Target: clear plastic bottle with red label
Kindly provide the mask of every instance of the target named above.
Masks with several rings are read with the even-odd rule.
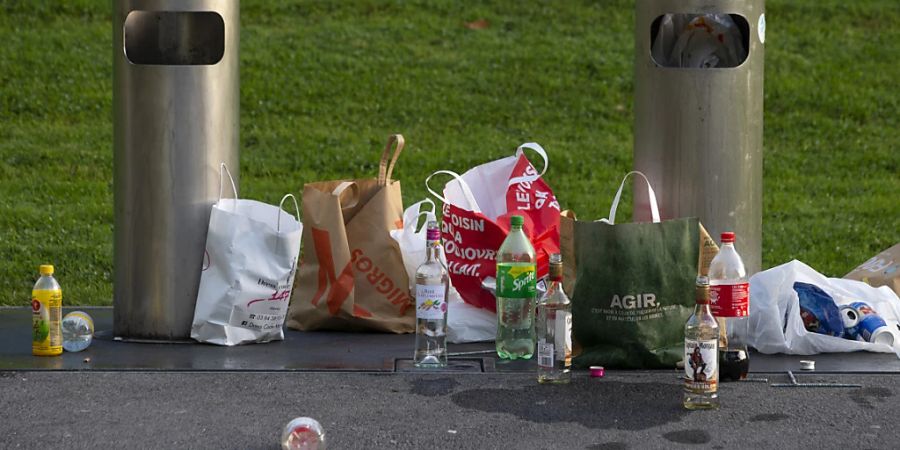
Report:
[[[709,274],[711,309],[719,324],[719,380],[724,381],[734,381],[745,379],[749,370],[749,355],[747,343],[749,335],[749,285],[745,266],[734,245],[735,237],[734,232],[723,232],[721,236],[721,246],[719,252],[710,263]]]

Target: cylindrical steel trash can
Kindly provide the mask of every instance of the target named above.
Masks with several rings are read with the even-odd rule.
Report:
[[[762,242],[763,88],[765,23],[764,0],[637,0],[636,6],[635,51],[635,115],[634,168],[648,175],[658,196],[662,218],[698,217],[716,241],[722,231],[734,231],[738,237],[736,245],[750,274],[760,271]],[[682,15],[724,14],[726,22],[735,24],[745,51],[745,59],[727,67],[715,66],[716,57],[704,68],[675,67],[670,61],[654,56],[666,43],[660,40],[667,14]],[[646,187],[636,182],[634,220],[649,221],[649,209],[641,202],[646,202]],[[713,23],[692,23],[696,28],[707,27],[714,39],[723,40],[730,36],[719,36]],[[690,45],[689,38],[679,42],[668,42],[671,47]],[[683,51],[681,62],[697,56]],[[708,44],[700,41],[698,47]],[[696,39],[709,39],[698,35]]]
[[[219,197],[219,167],[224,161],[236,178],[238,174],[239,68],[238,59],[239,29],[239,0],[113,0],[114,126],[114,336],[132,339],[181,340],[189,338],[204,256],[206,232],[212,203]]]

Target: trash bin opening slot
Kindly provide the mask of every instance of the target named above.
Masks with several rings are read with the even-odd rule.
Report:
[[[749,23],[744,17],[738,14],[710,13],[712,14],[671,13],[658,16],[652,23],[650,29],[650,57],[657,66],[671,68],[734,68],[739,66],[748,58],[750,37]]]
[[[124,29],[125,56],[131,63],[139,65],[215,65],[223,58],[225,46],[225,30],[223,18],[217,12],[201,11],[143,11],[137,10],[129,13],[125,20]]]

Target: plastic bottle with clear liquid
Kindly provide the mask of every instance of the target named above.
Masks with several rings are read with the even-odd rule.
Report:
[[[443,367],[447,365],[447,322],[449,277],[446,269],[441,261],[440,231],[437,222],[431,221],[427,223],[426,238],[426,260],[417,269],[415,278],[416,288],[416,334],[415,341],[414,366],[423,368],[434,367]]]
[[[529,359],[533,356],[536,340],[534,323],[537,291],[536,286],[536,261],[535,250],[522,228],[524,221],[523,216],[515,215],[510,219],[511,229],[497,253],[496,290],[498,326],[496,340],[496,350],[499,357],[505,359]]]
[[[82,311],[69,312],[63,319],[61,325],[63,341],[62,345],[65,351],[70,352],[79,352],[91,345],[94,328],[92,318],[86,313]]]
[[[747,341],[749,334],[749,285],[745,266],[734,245],[735,237],[734,232],[723,232],[721,236],[721,246],[719,252],[711,261],[708,274],[710,285],[711,309],[719,324],[719,359],[720,381],[734,381],[745,379],[749,371],[749,355]]]
[[[54,270],[53,265],[41,265],[39,270],[41,275],[34,287],[32,293],[32,351],[35,356],[55,356],[63,353],[61,326],[61,316],[62,294],[60,286],[53,276]]]

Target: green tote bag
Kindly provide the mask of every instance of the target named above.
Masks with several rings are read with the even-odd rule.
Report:
[[[563,244],[563,260],[573,264],[574,280],[566,280],[572,297],[573,331],[577,355],[574,363],[580,367],[595,365],[625,369],[650,369],[673,368],[683,356],[683,326],[693,311],[695,282],[698,271],[700,227],[697,217],[661,221],[655,195],[646,176],[639,172],[631,172],[625,176],[614,199],[608,218],[593,222],[576,220],[568,226],[562,225],[563,241],[570,239],[570,245]],[[652,223],[615,223],[615,214],[626,181],[631,174],[637,174],[647,182]]]

